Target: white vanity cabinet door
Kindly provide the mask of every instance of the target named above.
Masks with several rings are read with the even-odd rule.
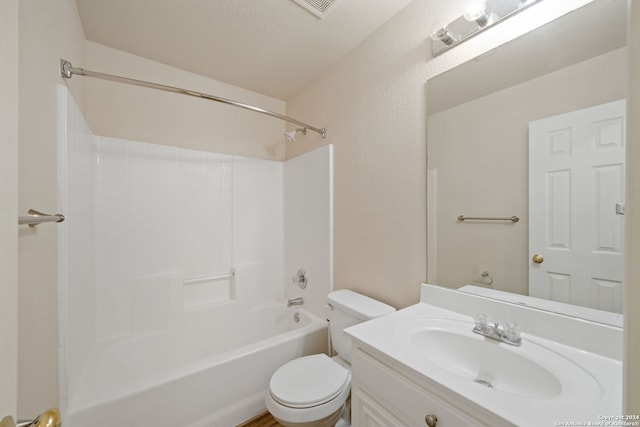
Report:
[[[473,418],[443,400],[430,391],[418,385],[393,369],[373,358],[361,350],[357,349],[352,360],[353,376],[352,399],[352,427],[395,427],[406,426],[415,427],[428,425],[424,418],[428,415],[435,415],[437,419],[436,427],[475,427],[488,425]]]
[[[351,408],[352,414],[352,427],[411,427],[410,423],[406,420],[402,420],[394,414],[385,410],[382,404],[370,396],[364,389],[358,387],[352,390]]]

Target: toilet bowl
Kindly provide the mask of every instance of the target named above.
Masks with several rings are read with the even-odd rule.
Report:
[[[349,290],[338,290],[327,295],[329,311],[328,317],[331,340],[338,355],[332,358],[324,354],[316,354],[295,359],[283,365],[273,374],[265,400],[266,408],[278,422],[285,427],[318,427],[349,426],[349,412],[346,407],[351,387],[351,371],[350,362],[351,340],[343,331],[347,327],[396,311],[393,307]]]
[[[273,375],[270,382],[269,392],[266,397],[265,402],[268,410],[279,423],[286,427],[301,426],[309,427],[334,426],[341,416],[350,393],[351,381],[351,371],[343,365],[323,354],[316,354],[295,359],[280,367]]]

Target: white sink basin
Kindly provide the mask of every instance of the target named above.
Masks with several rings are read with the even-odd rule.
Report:
[[[421,319],[408,322],[398,327],[398,334],[402,340],[431,363],[479,387],[484,387],[489,390],[527,398],[552,398],[568,391],[587,397],[598,397],[602,391],[598,382],[586,371],[571,361],[557,353],[533,342],[524,337],[522,347],[516,347],[487,338],[472,332],[473,324],[454,320],[434,319]]]

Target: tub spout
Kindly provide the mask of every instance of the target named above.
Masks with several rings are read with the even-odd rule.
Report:
[[[298,298],[289,299],[287,303],[287,307],[289,307],[299,305],[303,305],[304,302],[302,297],[298,297]]]

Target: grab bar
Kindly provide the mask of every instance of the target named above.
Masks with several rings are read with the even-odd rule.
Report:
[[[229,278],[234,280],[235,276],[235,268],[232,268],[230,273],[223,274],[219,275],[203,277],[196,278],[183,280],[183,285],[188,285],[197,284],[205,282],[221,280]]]
[[[27,216],[20,216],[18,219],[18,225],[27,225],[32,228],[39,224],[43,223],[52,222],[63,222],[65,219],[64,215],[60,214],[51,215],[43,213],[33,209],[29,209]]]
[[[519,217],[518,216],[506,217],[466,217],[463,215],[461,215],[457,217],[458,221],[462,222],[466,220],[471,220],[492,221],[510,221],[514,223],[518,222],[519,221]]]

